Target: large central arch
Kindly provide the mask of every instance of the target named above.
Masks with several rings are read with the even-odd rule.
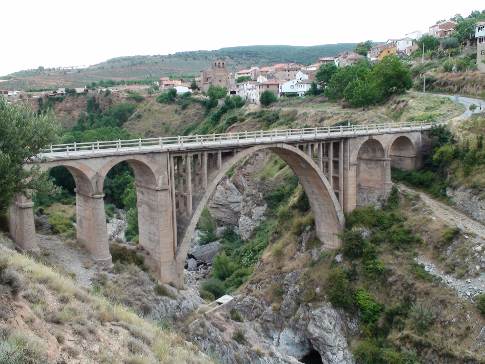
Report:
[[[192,216],[183,236],[182,242],[178,245],[176,254],[177,272],[178,279],[183,279],[183,272],[185,260],[190,246],[191,239],[203,210],[219,183],[231,168],[245,158],[258,151],[268,150],[276,154],[288,164],[298,178],[309,200],[315,219],[316,233],[326,248],[338,248],[340,240],[338,236],[344,224],[344,214],[336,196],[327,179],[312,158],[296,147],[286,144],[271,144],[252,147],[237,153],[223,164],[208,186]],[[178,282],[180,286],[184,282]]]

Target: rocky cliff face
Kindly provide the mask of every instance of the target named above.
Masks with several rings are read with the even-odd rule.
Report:
[[[257,173],[262,169],[268,157],[266,153],[259,153],[247,160],[242,167],[238,169],[232,177],[226,177],[218,186],[208,206],[210,212],[220,226],[229,226],[234,227],[244,241],[249,238],[254,230],[264,218],[267,206],[263,198],[264,184],[256,178]]]
[[[201,347],[203,351],[211,353],[223,363],[314,363],[339,364],[352,363],[353,359],[348,347],[346,335],[356,329],[356,325],[344,314],[334,309],[326,302],[315,304],[303,302],[301,298],[304,292],[303,281],[304,268],[298,265],[293,269],[266,272],[268,265],[262,262],[254,270],[261,273],[249,281],[229,304],[207,313],[192,322],[185,330],[187,337]],[[264,191],[272,188],[270,184],[260,177],[269,158],[265,152],[256,155],[245,161],[232,176],[226,178],[220,183],[208,205],[211,215],[221,227],[233,227],[243,240],[250,238],[255,228],[266,218],[267,206],[263,197]],[[299,246],[295,255],[296,259],[307,260],[320,256],[320,251],[307,246],[314,235],[312,231],[304,230],[298,241],[291,243]],[[189,261],[188,268],[200,270],[202,259],[198,251],[207,246],[197,246],[197,239],[194,239],[193,256],[194,261]],[[278,304],[272,303],[272,299],[264,294],[274,285],[278,286]]]
[[[452,200],[458,209],[462,211],[474,219],[482,223],[485,223],[485,201],[484,197],[480,191],[474,190],[461,186],[455,189],[451,188],[446,189],[447,194]]]
[[[327,303],[316,305],[299,303],[299,297],[303,292],[300,282],[300,272],[291,272],[280,276],[284,283],[284,292],[282,305],[278,308],[255,296],[242,294],[234,299],[229,305],[194,322],[188,327],[188,335],[191,341],[195,342],[205,351],[212,352],[224,363],[312,363],[339,364],[354,363],[347,342],[346,333],[356,330],[357,324]]]

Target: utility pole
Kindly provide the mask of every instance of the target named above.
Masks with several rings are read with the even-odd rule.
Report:
[[[425,45],[423,41],[422,57],[422,63],[424,63],[424,59],[425,49]]]
[[[423,93],[427,92],[426,91],[426,76],[424,72],[423,74]]]

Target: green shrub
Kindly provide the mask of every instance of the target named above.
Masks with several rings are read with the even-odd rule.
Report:
[[[434,322],[436,318],[436,316],[432,309],[424,305],[420,304],[416,304],[411,308],[409,317],[410,317],[412,327],[420,334],[425,333]]]
[[[209,280],[202,282],[200,290],[203,291],[209,292],[215,297],[213,298],[218,298],[224,295],[225,293],[225,288],[223,282],[216,278],[210,278]]]
[[[211,100],[212,99],[216,100],[224,98],[227,94],[227,88],[220,86],[210,85],[208,90],[207,93],[207,94]]]
[[[352,308],[354,305],[354,294],[348,277],[345,271],[341,267],[336,267],[331,270],[326,281],[326,287],[325,291],[329,300],[333,306],[348,309]]]
[[[355,296],[355,300],[360,312],[362,321],[366,323],[372,324],[377,322],[383,309],[383,306],[377,302],[375,300],[366,290],[362,289],[357,289]]]
[[[224,252],[217,255],[214,259],[212,266],[212,276],[222,281],[231,276],[236,269],[235,264],[227,256]]]
[[[176,100],[177,94],[177,93],[176,89],[172,88],[160,94],[156,99],[156,101],[163,104],[163,103],[168,104],[168,103],[172,103]]]
[[[266,107],[277,101],[277,96],[272,91],[266,90],[267,91],[263,91],[260,96],[260,101],[261,105],[266,106]]]
[[[448,245],[453,242],[454,239],[459,236],[460,232],[460,229],[456,227],[449,227],[445,229],[442,234],[441,240],[444,244]]]
[[[0,363],[11,364],[31,364],[46,363],[48,362],[47,353],[47,349],[43,342],[36,338],[37,337],[30,336],[19,331],[14,331],[0,338]]]
[[[432,282],[434,281],[434,276],[430,273],[425,270],[424,266],[415,262],[413,262],[411,266],[411,271],[414,275],[415,277],[425,281]]]
[[[110,251],[112,258],[113,262],[119,262],[123,264],[131,264],[135,265],[139,267],[143,270],[147,270],[144,264],[144,257],[138,254],[135,250],[131,249],[119,244],[110,244]]]
[[[485,316],[485,294],[482,293],[476,297],[476,305],[480,313],[484,316]]]
[[[215,219],[211,215],[209,209],[205,208],[202,213],[198,223],[198,228],[200,231],[200,244],[203,245],[217,240],[216,231],[217,227]]]
[[[232,337],[233,339],[234,340],[240,344],[244,344],[243,345],[247,343],[247,340],[243,331],[238,329],[234,332]]]
[[[230,316],[231,320],[239,322],[243,322],[243,319],[239,311],[234,308],[233,307],[230,311]]]
[[[362,257],[365,243],[361,233],[359,230],[346,230],[341,234],[342,242],[342,249],[343,255],[347,258],[351,259],[358,258]]]
[[[131,91],[130,89],[127,94],[127,98],[130,100],[138,103],[144,100],[144,98],[142,95],[135,91]]]
[[[74,233],[75,231],[72,219],[72,217],[67,216],[63,213],[59,212],[54,212],[48,216],[48,221],[51,226],[52,231],[57,234],[61,234],[70,237],[74,237]]]
[[[381,363],[380,350],[379,346],[371,340],[360,341],[353,353],[357,363],[362,364],[377,364]]]

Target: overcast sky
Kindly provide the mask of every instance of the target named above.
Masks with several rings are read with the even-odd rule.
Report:
[[[166,54],[181,51],[205,49],[210,50],[230,46],[265,44],[313,45],[367,40],[383,40],[400,37],[409,32],[416,30],[424,31],[437,20],[451,17],[458,12],[467,17],[472,10],[485,8],[484,0],[410,0],[401,2],[377,0],[348,0],[344,1],[314,0],[285,1],[281,0],[245,0],[241,1],[221,0],[65,0],[61,1],[11,0],[2,2],[0,6],[0,28],[2,33],[0,48],[0,76],[19,70],[39,67],[87,65],[98,63],[112,57],[147,54]]]

